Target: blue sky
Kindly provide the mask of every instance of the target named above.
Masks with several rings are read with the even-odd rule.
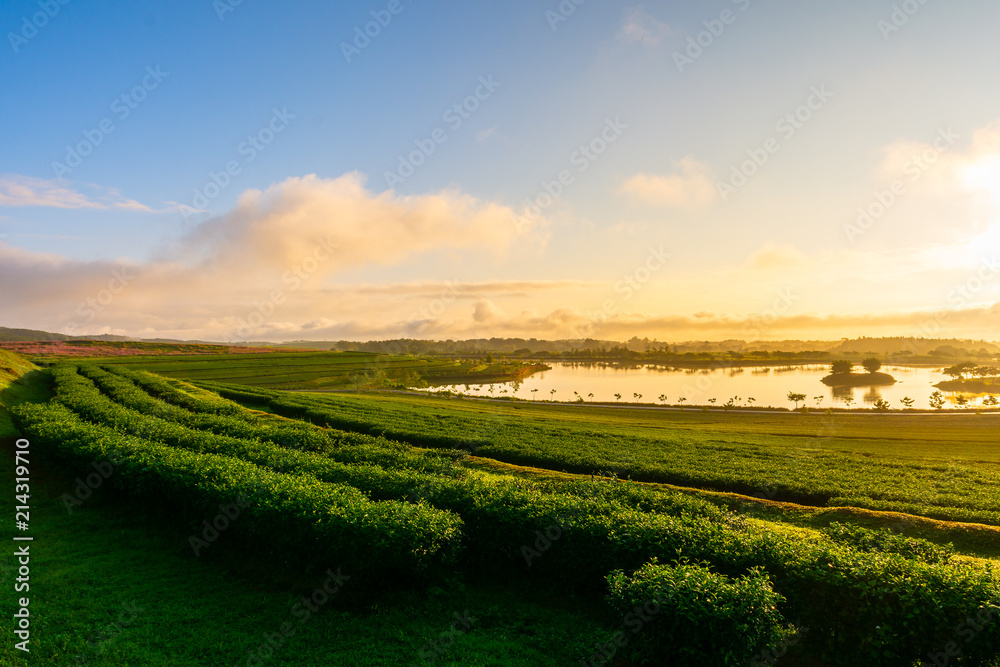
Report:
[[[987,338],[997,322],[1000,287],[990,268],[997,232],[1000,90],[994,84],[1000,54],[993,35],[1000,10],[994,3],[877,2],[801,3],[730,0],[692,4],[616,2],[439,2],[275,3],[198,0],[115,3],[5,2],[0,10],[0,71],[6,91],[0,138],[0,223],[5,325],[75,332],[232,339],[524,336],[553,337],[763,338],[946,334]],[[282,279],[311,255],[321,235],[340,250],[297,283]],[[867,228],[858,228],[859,209],[877,211],[897,181],[899,192]],[[106,284],[123,266],[139,277],[113,294]],[[386,178],[423,145],[411,176]],[[93,151],[70,168],[66,150],[82,144]],[[784,304],[765,330],[747,325],[776,306]],[[649,272],[650,252],[671,257]],[[525,216],[525,199],[548,204]],[[547,203],[545,185],[561,192]]]

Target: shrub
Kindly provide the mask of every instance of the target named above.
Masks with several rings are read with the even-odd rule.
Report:
[[[907,537],[897,534],[886,528],[871,530],[858,526],[834,522],[824,529],[824,533],[836,542],[849,545],[861,551],[899,554],[907,558],[930,563],[946,563],[956,553],[953,544],[939,545],[924,539]]]
[[[193,523],[219,512],[218,506],[244,497],[252,502],[230,529],[263,551],[275,550],[326,567],[336,563],[351,573],[404,578],[425,576],[456,560],[462,520],[453,513],[399,501],[372,502],[360,491],[347,485],[325,483],[308,474],[286,475],[231,457],[179,450],[83,421],[59,404],[22,404],[13,411],[22,432],[35,443],[35,448],[82,469],[92,462],[108,459],[116,462],[111,481],[116,487],[156,505],[177,509]]]
[[[745,576],[733,579],[713,572],[703,566],[687,564],[671,565],[659,564],[655,559],[628,576],[618,569],[606,577],[610,590],[608,601],[623,617],[623,629],[616,638],[618,643],[627,640],[622,652],[634,661],[679,667],[729,666],[744,667],[770,647],[776,645],[792,633],[778,608],[783,598],[773,591],[768,577],[759,570],[753,570]]]

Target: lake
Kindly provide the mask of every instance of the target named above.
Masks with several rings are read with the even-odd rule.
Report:
[[[871,406],[880,398],[888,401],[893,409],[903,408],[900,400],[906,396],[914,398],[914,408],[929,408],[929,396],[935,391],[934,384],[949,378],[942,373],[942,368],[887,366],[880,370],[896,378],[897,384],[877,387],[830,388],[820,382],[829,372],[829,365],[772,366],[700,369],[681,369],[659,366],[627,366],[601,362],[564,363],[551,361],[552,369],[531,375],[519,383],[450,386],[446,388],[468,395],[497,397],[514,395],[521,399],[577,401],[577,393],[587,401],[616,402],[615,393],[621,393],[621,402],[659,403],[660,394],[667,396],[666,404],[678,404],[683,396],[687,405],[706,405],[716,398],[715,405],[722,405],[732,398],[739,397],[735,404],[769,407],[794,407],[786,398],[789,391],[807,394],[806,406],[814,407],[846,407],[850,398],[853,407]],[[954,392],[942,392],[947,400],[946,407],[957,407]],[[985,397],[966,393],[970,406],[979,405]]]

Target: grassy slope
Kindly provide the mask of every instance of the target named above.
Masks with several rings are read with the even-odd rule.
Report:
[[[38,401],[47,400],[49,394],[47,382],[44,373],[40,372],[36,366],[19,355],[0,349],[0,438],[10,438],[16,435],[7,407],[25,401]]]

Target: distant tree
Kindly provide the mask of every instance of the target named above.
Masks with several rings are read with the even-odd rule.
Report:
[[[876,400],[873,406],[875,410],[884,412],[889,410],[891,407],[887,400],[880,398]]]
[[[593,393],[589,393],[588,396],[588,398],[593,399],[594,395]]]
[[[914,403],[914,399],[907,396],[899,401],[904,405],[906,409],[911,409]]]
[[[875,373],[881,368],[882,362],[878,358],[874,357],[865,358],[862,362],[862,365],[870,374]]]
[[[530,390],[533,396],[532,395],[532,400],[535,400],[535,394],[539,391],[538,388],[535,388]]]
[[[666,394],[662,394],[657,398],[660,402],[666,404],[664,403],[668,400],[668,396]]]
[[[681,404],[682,410],[684,409],[683,407],[683,403],[687,400],[686,397],[679,397],[678,399],[678,403]]]
[[[795,409],[798,410],[798,403],[804,401],[806,398],[806,394],[800,393],[795,393],[790,391],[787,395],[787,400],[791,401],[795,403]]]
[[[843,398],[844,402],[848,409],[850,409],[851,405],[855,402],[854,398],[851,396],[847,396],[849,397]]]
[[[945,401],[943,394],[939,391],[936,391],[931,394],[929,401],[931,407],[939,410],[943,408]]]
[[[997,406],[1000,401],[996,396],[990,395],[983,399],[983,404],[989,406]]]
[[[955,396],[956,403],[960,406],[964,406],[968,404],[969,400],[965,395],[959,394]]]
[[[963,377],[965,373],[973,373],[976,369],[976,364],[969,362],[965,362],[943,369],[943,373],[957,379]]]
[[[641,400],[641,399],[643,395],[640,393],[634,393],[633,395],[637,403],[638,402]]]
[[[818,409],[820,407],[825,397],[826,396],[820,395],[812,398],[815,400]]]
[[[757,400],[753,397],[748,397],[747,400],[748,405],[752,406],[752,404]]]
[[[557,390],[554,388],[550,390],[550,394],[554,399],[554,396]]]
[[[837,360],[831,363],[831,374],[846,374],[851,372],[853,364],[850,360]]]
[[[717,399],[715,398],[709,398],[708,401],[714,405]]]
[[[615,399],[620,402],[621,398],[622,398],[622,394],[618,393],[616,393],[613,395],[617,398]]]

